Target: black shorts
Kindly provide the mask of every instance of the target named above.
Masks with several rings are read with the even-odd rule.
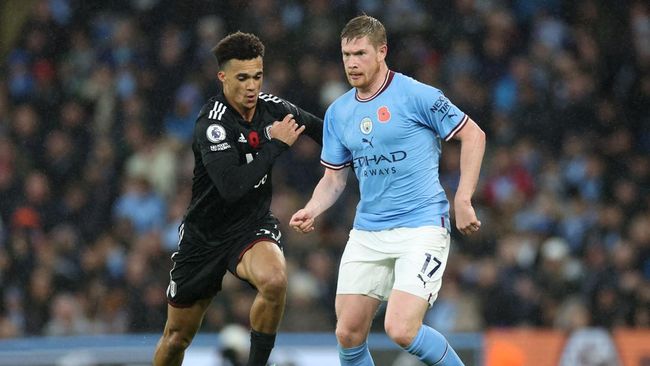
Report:
[[[189,307],[200,299],[211,298],[221,290],[222,280],[227,270],[236,276],[236,268],[245,252],[255,244],[261,241],[268,241],[273,242],[283,249],[280,239],[279,223],[275,217],[269,215],[263,221],[247,230],[242,231],[242,234],[219,243],[206,243],[187,231],[183,232],[182,225],[179,233],[180,239],[178,251],[172,254],[173,267],[170,273],[170,282],[166,292],[168,303],[175,307]]]

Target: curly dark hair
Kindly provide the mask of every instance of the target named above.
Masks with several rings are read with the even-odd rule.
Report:
[[[223,68],[226,63],[231,59],[244,60],[250,60],[259,56],[263,57],[265,48],[263,44],[256,35],[249,33],[245,33],[238,31],[227,36],[220,41],[211,51],[217,60],[219,68]]]

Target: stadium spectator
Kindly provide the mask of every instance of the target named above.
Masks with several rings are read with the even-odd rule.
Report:
[[[236,31],[260,31],[261,39],[274,45],[265,59],[265,80],[272,93],[313,103],[315,115],[322,114],[328,102],[345,90],[336,32],[345,20],[364,12],[397,26],[387,35],[394,48],[388,61],[407,74],[447,90],[449,98],[470,115],[479,115],[490,142],[476,204],[486,231],[472,239],[453,235],[455,251],[446,271],[455,274],[457,298],[470,298],[478,309],[462,311],[488,315],[478,298],[485,288],[475,279],[488,256],[497,270],[495,281],[531,306],[512,324],[550,327],[565,323],[566,309],[577,309],[580,325],[609,325],[595,317],[611,311],[611,294],[619,295],[614,304],[626,312],[615,315],[616,325],[650,327],[650,71],[647,67],[650,53],[650,11],[645,1],[632,0],[625,6],[612,2],[584,1],[457,1],[401,2],[389,0],[346,2],[268,0],[263,2],[83,1],[37,1],[26,17],[8,11],[15,25],[2,23],[0,99],[0,327],[3,337],[43,335],[51,315],[52,298],[72,290],[62,286],[51,269],[40,268],[34,254],[53,239],[58,225],[73,227],[80,237],[76,254],[58,246],[46,251],[56,260],[79,261],[81,284],[72,294],[93,303],[90,332],[160,331],[167,304],[150,295],[146,312],[154,315],[145,322],[129,325],[143,315],[142,304],[129,305],[132,296],[119,288],[128,272],[138,298],[146,287],[163,294],[166,287],[155,249],[132,258],[143,236],[116,219],[112,210],[140,145],[173,154],[177,169],[164,175],[163,187],[151,180],[167,208],[159,212],[157,231],[172,228],[191,199],[186,188],[192,178],[193,158],[189,146],[170,146],[163,117],[173,112],[173,101],[181,85],[197,85],[201,95],[216,95],[215,64],[207,51],[222,35]],[[333,258],[340,258],[357,198],[353,182],[313,236],[306,238],[284,229],[289,271],[310,271],[306,252],[323,249]],[[305,200],[322,172],[318,166],[319,148],[299,145],[276,163],[274,211],[282,223]],[[485,195],[500,150],[516,159],[517,177],[524,176],[521,194],[526,198],[516,205]],[[217,332],[233,318],[248,326],[248,315],[236,316],[235,302],[251,300],[248,288],[226,281],[220,299],[209,306],[204,327]],[[560,282],[559,297],[546,292],[544,280],[554,260],[586,287]],[[71,162],[71,177],[44,168],[53,164],[46,150],[48,142]],[[443,158],[440,177],[449,196],[457,187],[458,167]],[[479,314],[449,327],[454,330],[483,329],[487,319]],[[568,251],[543,250],[549,238],[560,238],[570,246]],[[175,249],[175,241],[158,232],[166,259]],[[507,109],[495,110],[495,90],[505,90]],[[451,280],[443,286],[440,302],[455,300]],[[319,282],[335,283],[335,273],[314,273]],[[447,144],[445,154],[451,162],[457,155],[457,146]],[[126,269],[131,260],[141,260],[142,270]],[[594,264],[609,268],[611,275],[599,276]],[[439,325],[435,307],[429,319]],[[301,72],[314,80],[299,80]],[[2,3],[3,10],[12,7],[10,1]],[[540,298],[530,298],[532,288]]]

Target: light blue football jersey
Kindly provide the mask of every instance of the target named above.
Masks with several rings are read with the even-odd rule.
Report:
[[[356,212],[354,228],[373,231],[402,227],[416,227],[434,225],[449,228],[449,202],[440,183],[438,171],[442,139],[448,140],[467,123],[468,117],[447,99],[441,91],[402,74],[389,71],[383,85],[375,95],[366,99],[359,99],[354,88],[337,99],[327,110],[325,114],[321,163],[329,169],[341,169],[351,165],[359,181],[360,199]]]

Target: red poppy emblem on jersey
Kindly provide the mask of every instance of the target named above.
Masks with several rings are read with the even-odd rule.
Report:
[[[255,131],[251,131],[248,136],[248,141],[250,145],[254,148],[257,148],[260,142],[258,133]]]
[[[383,123],[387,123],[390,120],[391,116],[389,109],[385,106],[381,106],[377,111],[377,115],[379,122]]]

